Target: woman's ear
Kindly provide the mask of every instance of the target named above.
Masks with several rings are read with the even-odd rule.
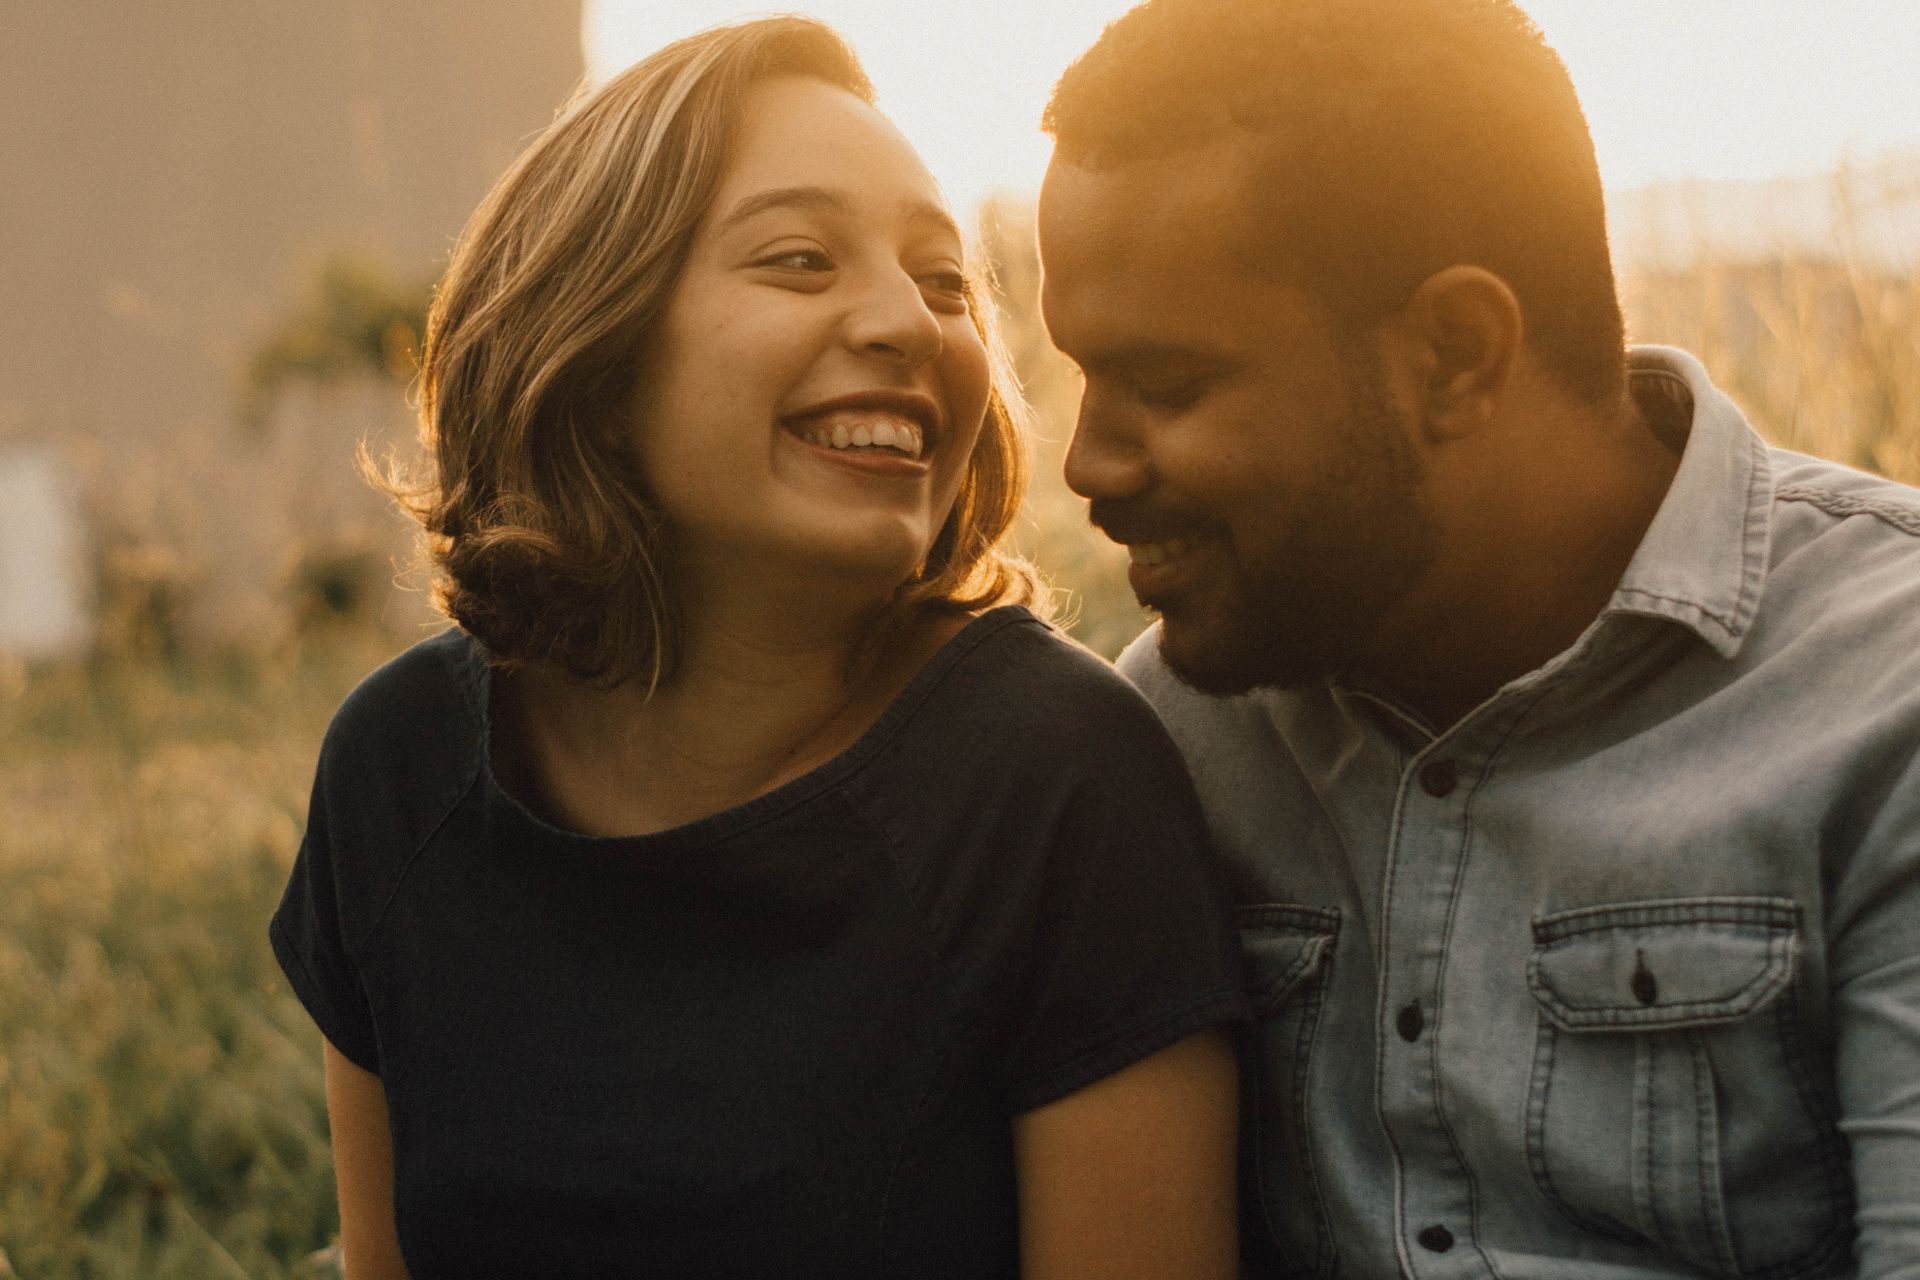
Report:
[[[1436,273],[1421,283],[1399,316],[1396,335],[1410,378],[1410,391],[1422,430],[1434,443],[1471,436],[1493,421],[1524,341],[1524,320],[1517,297],[1502,278],[1480,267],[1459,264]]]

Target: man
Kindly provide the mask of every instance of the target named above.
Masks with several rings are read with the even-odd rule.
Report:
[[[1101,529],[1130,548],[1134,590],[1162,619],[1121,660],[1183,745],[1228,865],[1261,1014],[1249,1079],[1245,1228],[1250,1272],[1327,1277],[1920,1276],[1920,493],[1765,445],[1688,355],[1623,345],[1592,147],[1565,68],[1509,0],[1151,0],[1115,23],[1059,83],[1047,117],[1058,146],[1039,207],[1046,322],[1087,383],[1066,473]]]

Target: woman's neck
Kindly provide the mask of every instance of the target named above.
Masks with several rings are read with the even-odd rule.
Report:
[[[916,618],[883,653],[859,652],[870,619],[786,606],[722,609],[701,601],[684,612],[680,656],[670,680],[650,694],[643,685],[597,690],[549,669],[523,670],[514,677],[504,710],[518,790],[549,819],[568,829],[597,836],[659,832],[737,806],[808,772],[851,746],[965,618]]]

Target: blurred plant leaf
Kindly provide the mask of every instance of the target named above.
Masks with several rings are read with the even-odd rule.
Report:
[[[281,321],[253,352],[248,364],[241,415],[243,423],[256,430],[263,425],[278,395],[292,382],[300,380],[327,383],[358,374],[372,374],[405,383],[415,375],[432,285],[400,276],[370,261],[337,255],[319,264],[300,304]]]

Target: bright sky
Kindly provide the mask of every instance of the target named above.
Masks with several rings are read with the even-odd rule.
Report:
[[[1819,173],[1846,156],[1867,160],[1892,150],[1920,152],[1920,0],[1521,0],[1567,62],[1588,112],[1605,181],[1618,189],[1664,178],[1760,178]],[[967,209],[991,189],[1036,190],[1050,149],[1037,121],[1056,76],[1131,0],[797,0],[796,6],[835,25],[859,51],[887,111],[922,151],[957,209]],[[758,10],[737,0],[587,0],[584,36],[589,64],[605,75],[679,35]]]

